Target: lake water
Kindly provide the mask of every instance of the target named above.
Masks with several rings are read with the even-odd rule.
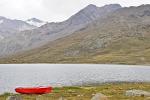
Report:
[[[112,82],[116,82],[120,81],[120,82],[124,81],[129,82],[150,82],[150,66],[138,66],[112,65],[95,65],[89,64],[91,65],[85,64],[73,64],[75,65],[69,64],[22,64],[14,65],[16,64],[5,65],[1,64],[3,65],[0,65],[0,93],[9,92],[14,92],[14,89],[19,86],[50,86],[48,85],[57,86],[63,86],[80,85],[96,83]]]

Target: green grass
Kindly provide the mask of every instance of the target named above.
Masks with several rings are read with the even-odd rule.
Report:
[[[124,95],[126,90],[135,89],[139,89],[147,91],[150,91],[150,83],[108,83],[99,85],[91,86],[83,86],[69,87],[65,87],[59,88],[61,87],[54,88],[53,92],[52,93],[39,96],[37,95],[20,95],[23,99],[24,100],[36,100],[34,99],[39,98],[41,100],[58,100],[58,98],[63,97],[67,99],[68,100],[90,100],[94,94],[98,93],[102,93],[106,95],[107,96],[109,100],[144,100],[148,97],[137,96],[133,97],[128,97]],[[6,93],[0,96],[0,100],[6,100],[7,97],[11,95],[19,95],[17,94],[12,94]]]

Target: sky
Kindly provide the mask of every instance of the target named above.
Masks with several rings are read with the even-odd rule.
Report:
[[[59,22],[67,19],[74,14],[85,7],[90,4],[94,4],[100,7],[105,5],[108,4],[120,4],[124,7],[133,6],[138,6],[142,4],[150,4],[150,0],[0,0],[0,16],[2,16],[13,19],[17,19],[24,20],[35,17],[36,18],[46,21],[53,22]]]

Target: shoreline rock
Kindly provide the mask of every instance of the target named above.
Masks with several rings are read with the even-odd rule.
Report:
[[[101,93],[98,93],[94,95],[91,100],[108,100],[107,96]]]
[[[11,96],[10,96],[5,99],[7,100],[23,100],[21,96],[15,95]]]
[[[137,90],[133,89],[135,90],[129,90],[125,92],[125,95],[128,96],[150,96],[150,92],[141,90]]]

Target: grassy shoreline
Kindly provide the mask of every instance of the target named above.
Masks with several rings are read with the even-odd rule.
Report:
[[[52,93],[48,94],[40,95],[42,96],[34,95],[24,95],[9,93],[7,93],[0,95],[0,100],[6,100],[7,97],[11,95],[20,95],[23,99],[24,100],[36,100],[36,98],[39,98],[39,100],[57,100],[61,97],[63,97],[67,100],[90,100],[92,98],[94,94],[98,93],[102,93],[107,96],[109,100],[144,100],[148,97],[137,96],[133,97],[129,97],[125,96],[125,91],[135,89],[149,91],[150,93],[150,83],[148,82],[146,83],[108,83],[97,85],[99,84],[86,86],[81,86],[63,87],[55,87]]]

